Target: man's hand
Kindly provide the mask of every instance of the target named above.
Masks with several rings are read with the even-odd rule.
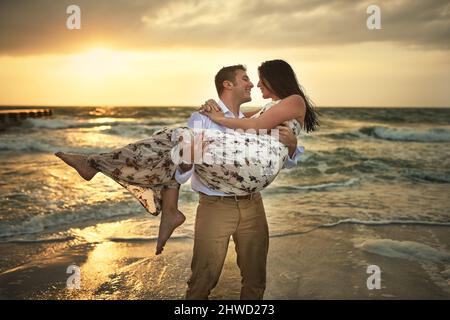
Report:
[[[199,161],[203,161],[204,154],[207,150],[208,146],[210,142],[204,139],[204,132],[202,132],[196,136],[191,135],[188,137],[180,136],[179,140],[183,153],[184,157],[184,161],[189,163],[183,163],[179,164],[179,167],[182,172],[190,171],[194,163],[199,163]],[[184,151],[188,151],[189,149],[190,159],[185,159],[186,155]],[[202,157],[199,160],[198,157]]]
[[[288,147],[289,156],[292,158],[296,150],[297,146],[297,139],[292,130],[284,123],[283,124],[276,127],[279,131],[279,139],[281,143]]]
[[[180,165],[179,163],[179,168],[182,173],[184,173],[191,170],[193,166],[193,164],[187,164],[181,163]]]

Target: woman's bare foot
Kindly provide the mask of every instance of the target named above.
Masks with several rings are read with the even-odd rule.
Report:
[[[54,154],[67,164],[75,169],[79,174],[82,178],[88,181],[92,179],[98,172],[98,171],[90,166],[89,165],[87,161],[87,156],[83,155],[63,153],[64,152],[58,152]]]
[[[159,232],[157,242],[156,255],[160,255],[167,241],[170,237],[175,229],[182,224],[183,224],[186,218],[182,212],[176,209],[173,211],[167,211],[162,214],[161,218],[161,222],[159,228]]]

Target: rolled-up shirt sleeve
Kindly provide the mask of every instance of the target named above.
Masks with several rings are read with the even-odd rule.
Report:
[[[285,162],[283,168],[285,169],[289,169],[295,167],[297,164],[298,160],[300,157],[304,152],[304,147],[302,146],[298,146],[295,151],[293,156],[288,155],[288,157]]]
[[[194,171],[194,164],[190,170],[185,172],[181,172],[180,168],[178,167],[175,173],[175,179],[179,184],[183,184],[187,182],[190,178],[192,175]]]

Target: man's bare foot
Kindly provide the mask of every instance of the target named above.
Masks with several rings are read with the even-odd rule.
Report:
[[[58,152],[54,154],[67,164],[75,169],[79,174],[82,178],[88,181],[92,179],[96,174],[98,171],[90,166],[89,165],[87,161],[87,156],[83,155],[63,153],[64,152]]]
[[[182,224],[183,224],[186,218],[182,212],[178,210],[174,211],[167,211],[162,214],[161,221],[159,228],[159,232],[157,242],[156,255],[160,255],[167,241],[170,237],[175,229]]]

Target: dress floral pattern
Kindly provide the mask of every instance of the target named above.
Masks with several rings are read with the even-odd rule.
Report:
[[[203,139],[207,141],[207,146],[204,152],[203,161],[195,164],[195,171],[201,181],[210,188],[229,194],[243,195],[260,191],[266,187],[275,179],[282,167],[288,155],[287,147],[280,143],[273,131],[269,134],[258,134],[231,129],[224,132],[213,130],[192,129],[185,127],[179,128],[164,128],[154,133],[151,137],[112,151],[89,156],[88,161],[91,166],[114,180],[133,194],[150,214],[157,215],[162,211],[161,192],[164,188],[180,188],[174,177],[178,162],[174,161],[174,155],[182,155],[182,146],[179,142],[180,130],[188,130],[190,134],[197,135],[203,132]],[[296,137],[300,133],[301,127],[297,120],[290,120],[285,123],[293,130]],[[251,117],[258,117],[277,103],[272,101]]]

